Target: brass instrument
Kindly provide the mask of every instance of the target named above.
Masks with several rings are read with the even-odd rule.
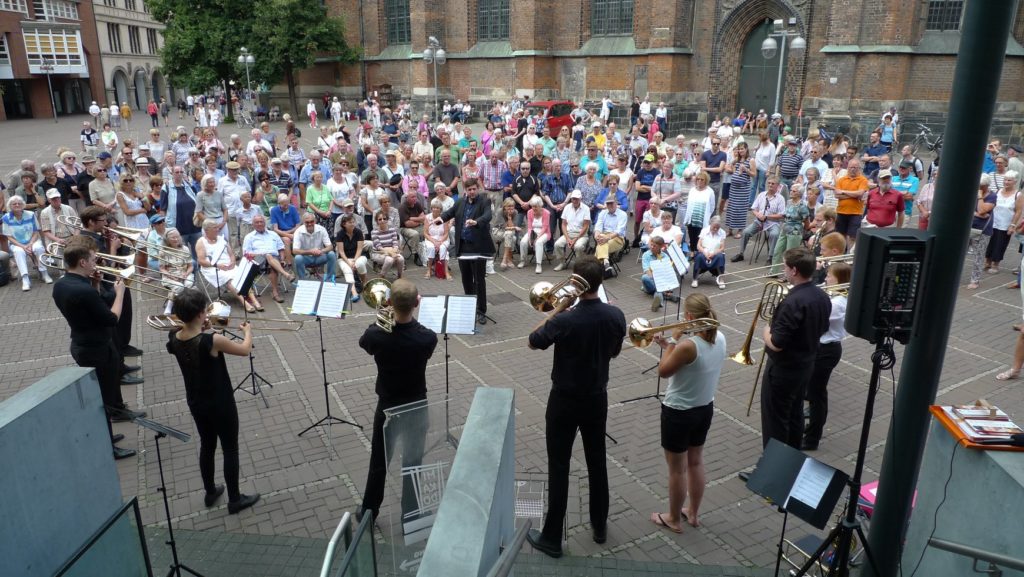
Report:
[[[758,303],[764,298],[764,294],[762,297],[737,301],[734,306],[734,314],[741,316],[755,313],[758,308],[746,308],[745,305],[749,305],[753,303]],[[832,286],[823,286],[821,287],[830,297],[838,295],[847,296],[849,283],[845,283]],[[778,304],[774,302],[773,306]],[[789,292],[787,287],[786,292]]]
[[[210,328],[217,331],[240,330],[242,322],[248,322],[254,330],[265,331],[278,331],[295,332],[301,330],[304,321],[297,321],[281,319],[247,318],[230,315],[230,306],[222,301],[213,301],[207,307],[207,320]],[[166,314],[147,316],[147,324],[152,328],[163,331],[173,332],[181,329],[185,325],[174,314]],[[241,321],[233,324],[232,321]]]
[[[131,244],[134,249],[143,251],[156,260],[161,260],[161,253],[173,254],[177,258],[185,258],[192,259],[189,248],[174,248],[153,243],[140,237],[147,229],[132,228],[114,225],[105,227],[107,232],[114,235]],[[80,217],[74,216],[58,215],[57,222],[73,229],[83,229]]]
[[[367,305],[376,310],[376,325],[383,330],[388,333],[392,332],[395,323],[394,316],[394,310],[390,303],[391,283],[387,279],[381,278],[375,278],[367,282],[363,288],[361,295]]]
[[[726,272],[721,275],[722,282],[727,282],[731,285],[735,283],[750,282],[759,282],[767,280],[774,280],[777,275],[771,275],[767,273],[774,265],[766,265],[764,266],[750,268],[733,272]],[[853,265],[854,254],[845,254],[833,257],[818,257],[816,260],[818,264],[823,265],[831,264],[839,262],[843,262]]]
[[[105,266],[96,266],[96,271],[123,279],[126,286],[131,286],[136,279],[141,280],[132,287],[132,291],[164,299],[169,299],[173,297],[173,291],[169,291],[150,284],[144,278],[145,272],[150,270],[144,267],[138,267],[132,264],[133,255],[119,256],[99,253],[97,256],[126,266],[123,268],[117,268]],[[63,258],[54,251],[58,243],[51,243],[41,258],[42,264],[59,271],[65,271]],[[102,275],[99,280],[113,285],[116,280]],[[180,281],[184,286],[186,279],[172,275]]]
[[[682,321],[659,326],[652,326],[646,318],[638,317],[631,321],[627,330],[627,337],[635,348],[645,348],[653,342],[655,334],[674,329],[679,329],[685,334],[694,334],[719,327],[719,321],[707,317]]]
[[[570,305],[584,293],[590,290],[589,284],[581,275],[573,274],[566,279],[555,284],[545,281],[536,282],[530,289],[529,298],[531,306],[542,313],[556,309],[563,309]]]

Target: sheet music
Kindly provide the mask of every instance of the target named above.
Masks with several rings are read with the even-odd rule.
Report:
[[[238,289],[241,287],[243,282],[253,267],[253,262],[245,258],[243,258],[230,272],[232,286]]]
[[[789,500],[795,499],[813,509],[817,509],[820,502],[826,491],[833,476],[834,469],[811,458],[807,458],[803,464],[784,507],[788,506]]]
[[[457,260],[472,260],[487,259],[494,257],[490,255],[474,254],[467,254],[465,255],[459,255]]]
[[[679,287],[679,278],[676,273],[672,263],[669,259],[662,259],[658,260],[652,259],[650,265],[656,289],[659,292],[665,292],[673,290]]]
[[[418,322],[435,333],[442,334],[444,328],[443,324],[446,308],[446,295],[438,295],[436,296],[425,296],[421,297],[418,309]]]
[[[321,283],[319,281],[303,280],[299,280],[295,293],[291,307],[291,314],[315,315],[316,309],[317,299],[319,295]]]
[[[673,242],[665,246],[670,259],[678,273],[679,276],[685,276],[689,267],[689,262],[686,256],[682,251],[681,247],[674,242]]]
[[[445,331],[449,334],[472,334],[475,332],[477,296],[448,296],[448,303],[447,320]]]
[[[323,282],[320,299],[315,311],[317,316],[337,318],[341,318],[345,312],[345,306],[348,302],[349,286],[347,283],[341,283]]]
[[[606,304],[608,303],[608,298],[603,282],[598,288],[597,292],[598,298],[599,296],[600,301]],[[576,304],[578,304],[578,300],[577,302]]]

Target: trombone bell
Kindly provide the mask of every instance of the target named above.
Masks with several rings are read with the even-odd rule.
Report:
[[[686,334],[698,333],[719,327],[719,321],[709,318],[701,318],[677,322],[659,326],[653,326],[646,318],[638,317],[631,321],[627,330],[627,337],[635,348],[646,348],[652,343],[656,334],[666,331],[676,329]]]
[[[574,274],[564,280],[553,284],[546,281],[537,282],[530,288],[529,298],[531,306],[541,312],[547,312],[570,304],[590,289],[589,283],[580,275]]]

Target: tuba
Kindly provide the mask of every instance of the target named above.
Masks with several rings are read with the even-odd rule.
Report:
[[[386,332],[391,333],[395,324],[394,315],[394,310],[390,304],[391,282],[383,278],[377,278],[369,280],[365,285],[361,294],[367,305],[376,310],[376,325]]]

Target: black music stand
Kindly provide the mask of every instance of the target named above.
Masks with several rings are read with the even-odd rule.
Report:
[[[457,449],[460,441],[451,434],[449,405],[450,401],[450,394],[449,367],[450,357],[448,345],[450,339],[448,334],[461,334],[470,335],[475,334],[476,306],[477,297],[473,295],[458,296],[454,295],[434,295],[421,298],[419,309],[418,321],[426,327],[438,334],[442,334],[445,348],[445,410],[446,440]]]
[[[272,384],[255,370],[254,365],[254,352],[255,346],[253,345],[248,354],[248,358],[250,369],[249,373],[241,379],[235,387],[234,391],[241,391],[253,396],[259,395],[263,401],[267,409],[270,405],[262,391],[261,385],[273,388]],[[259,270],[249,261],[250,266],[248,270],[244,275],[242,282],[238,288],[239,294],[245,294],[251,289]],[[248,310],[243,307],[245,321],[248,322]],[[243,388],[247,381],[251,381],[251,390]]]
[[[204,577],[200,573],[192,569],[180,561],[174,536],[172,520],[166,488],[165,478],[160,445],[160,438],[172,437],[184,442],[189,442],[192,437],[188,434],[163,424],[141,417],[132,419],[133,424],[155,432],[154,439],[160,479],[160,485],[156,490],[161,493],[167,521],[168,539],[165,543],[170,546],[172,557],[172,562],[167,573],[167,577],[173,575],[181,577],[183,571],[197,577]]]
[[[324,343],[322,325],[322,317],[327,316],[331,318],[343,318],[346,313],[345,308],[349,301],[349,286],[345,283],[327,282],[323,278],[319,283],[312,281],[300,281],[293,300],[292,313],[315,316],[319,332],[321,361],[326,410],[326,415],[299,433],[300,437],[309,431],[319,426],[329,426],[336,423],[349,425],[362,429],[361,425],[332,415],[329,391],[329,383],[326,372],[326,350]]]

